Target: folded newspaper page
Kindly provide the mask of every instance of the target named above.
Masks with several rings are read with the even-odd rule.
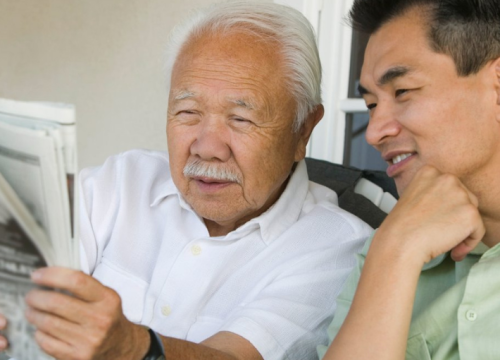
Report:
[[[74,210],[74,179],[77,167],[76,156],[75,114],[72,106],[63,104],[22,102],[0,99],[0,296],[0,312],[7,316],[9,326],[5,333],[10,345],[7,354],[18,360],[49,359],[38,347],[33,337],[35,331],[24,318],[24,296],[33,286],[30,280],[30,272],[39,267],[54,265],[78,268],[78,245],[75,238]]]
[[[11,355],[17,359],[50,359],[42,353],[34,340],[34,329],[27,321],[24,316],[24,297],[34,286],[30,280],[30,272],[39,267],[53,265],[53,252],[47,237],[10,186],[0,174],[0,310],[8,320],[8,327],[4,334],[12,345],[6,355]]]

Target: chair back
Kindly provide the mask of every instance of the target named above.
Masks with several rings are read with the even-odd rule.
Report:
[[[339,206],[345,210],[357,216],[374,228],[378,228],[388,213],[397,202],[398,196],[394,181],[390,178],[382,171],[364,170],[332,163],[322,160],[310,158],[305,158],[310,180],[317,183],[328,187],[337,193],[339,200]]]

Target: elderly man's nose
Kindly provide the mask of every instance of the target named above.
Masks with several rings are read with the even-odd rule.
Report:
[[[216,159],[222,161],[226,161],[230,158],[231,150],[229,146],[228,135],[226,130],[223,125],[220,125],[212,123],[201,123],[198,128],[195,139],[191,146],[191,154],[199,156],[202,159],[209,160]]]
[[[385,141],[390,138],[398,135],[401,130],[401,124],[397,121],[396,117],[393,112],[389,109],[384,107],[379,104],[371,113],[366,134],[366,139],[369,144],[377,148],[377,146],[381,145]]]

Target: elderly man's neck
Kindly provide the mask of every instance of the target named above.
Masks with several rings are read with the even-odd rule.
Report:
[[[486,233],[482,241],[484,244],[491,248],[500,243],[500,220],[498,219],[494,219],[487,217],[488,218],[483,217],[483,219],[486,229]]]
[[[203,219],[209,233],[210,237],[224,236],[240,227],[253,218],[261,214],[264,210],[263,211],[253,216],[246,217],[238,220],[239,221],[233,222],[222,223],[211,221],[213,220]]]
[[[204,218],[204,222],[207,229],[209,233],[210,237],[224,236],[240,227],[250,220],[260,215],[268,209],[276,201],[273,201],[270,205],[262,208],[257,212],[253,213],[250,215],[239,219],[235,221],[218,222]]]
[[[210,237],[224,236],[228,234],[230,232],[236,229],[236,228],[235,224],[221,224],[214,222],[210,220],[204,219],[205,224],[210,235]]]

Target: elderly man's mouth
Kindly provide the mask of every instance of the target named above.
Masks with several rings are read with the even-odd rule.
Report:
[[[225,188],[235,183],[227,180],[224,180],[208,178],[201,177],[203,178],[193,178],[194,181],[197,185],[200,190],[204,192],[216,192]]]

